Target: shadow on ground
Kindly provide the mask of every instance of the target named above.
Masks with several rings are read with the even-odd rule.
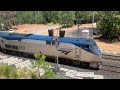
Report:
[[[100,41],[111,44],[114,43],[120,42],[120,41],[116,40],[118,39],[111,40],[107,40],[102,37],[102,35],[94,35],[93,38],[95,40]]]

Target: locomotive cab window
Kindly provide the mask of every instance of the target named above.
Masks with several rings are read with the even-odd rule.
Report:
[[[90,49],[90,46],[88,45],[82,45],[82,48],[88,50]]]
[[[93,45],[96,46],[97,46],[96,42],[95,41]]]

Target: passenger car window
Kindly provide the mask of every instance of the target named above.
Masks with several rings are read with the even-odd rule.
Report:
[[[7,48],[11,48],[11,45],[5,44],[6,49]]]
[[[47,42],[46,40],[46,44],[49,45],[56,45],[56,42]],[[59,41],[58,44],[59,46]]]
[[[12,46],[12,49],[18,49],[18,46]]]

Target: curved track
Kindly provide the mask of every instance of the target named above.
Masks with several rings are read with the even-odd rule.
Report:
[[[120,61],[120,55],[108,54],[103,53],[102,56],[103,59],[113,60],[117,60]]]
[[[120,73],[120,67],[113,66],[107,65],[102,65],[100,69],[100,70],[107,71],[111,72]]]
[[[103,62],[100,68],[100,70],[107,71],[111,72],[120,73],[120,55],[117,55],[104,53],[102,55],[103,60],[102,58],[102,62]]]

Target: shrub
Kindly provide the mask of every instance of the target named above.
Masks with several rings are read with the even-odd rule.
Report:
[[[101,17],[98,23],[97,24],[97,28],[100,32],[102,34],[103,38],[107,40],[112,41],[115,39],[119,39],[120,37],[120,19],[116,13],[115,11],[103,11],[105,12],[101,12]]]
[[[44,75],[40,76],[39,77],[39,78],[44,79],[56,79],[60,78],[56,75],[54,73],[50,67],[50,64],[45,61],[46,57],[45,55],[39,53],[35,53],[34,55],[37,60],[38,60],[40,61],[35,61],[35,66],[37,66],[39,70],[39,68],[41,68],[45,71]],[[40,57],[40,55],[41,55],[41,56]]]
[[[73,20],[74,22],[75,16],[75,15],[73,11],[60,11],[58,15],[59,21],[58,21],[62,26],[63,27],[70,27],[74,24]]]

